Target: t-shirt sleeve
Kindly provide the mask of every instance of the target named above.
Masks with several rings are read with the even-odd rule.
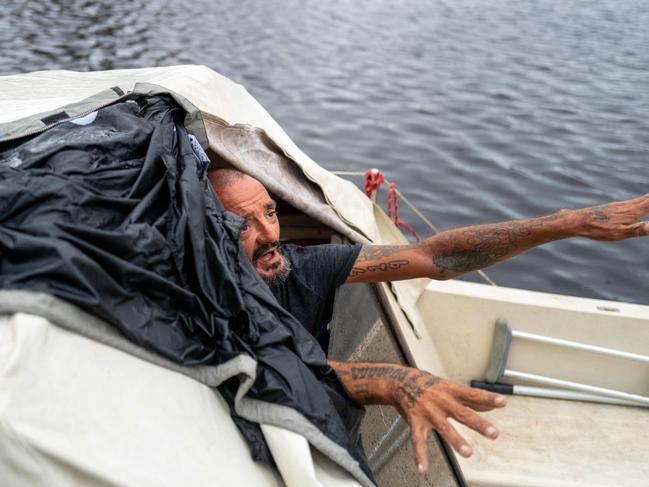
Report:
[[[316,246],[304,247],[300,265],[302,266],[301,273],[310,286],[313,291],[325,298],[337,288],[345,282],[361,249],[361,244],[350,245],[330,244]]]

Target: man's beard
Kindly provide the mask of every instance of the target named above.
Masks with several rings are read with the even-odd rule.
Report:
[[[257,261],[263,254],[269,250],[274,249],[279,253],[281,260],[269,267],[270,272],[282,268],[272,275],[268,276],[260,274],[260,275],[267,285],[272,286],[276,286],[281,284],[286,281],[291,271],[291,267],[290,263],[283,253],[279,240],[261,245],[253,252],[253,264],[256,268]]]

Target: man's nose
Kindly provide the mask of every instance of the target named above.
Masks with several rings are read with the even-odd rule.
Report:
[[[274,242],[274,241],[278,240],[277,230],[273,224],[266,222],[259,222],[258,227],[258,240],[262,243]]]

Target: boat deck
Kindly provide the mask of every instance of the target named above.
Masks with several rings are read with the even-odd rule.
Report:
[[[494,443],[467,429],[462,429],[474,447],[475,454],[469,459],[458,458],[471,487],[505,487],[526,486],[555,487],[598,486],[634,487],[649,485],[649,463],[647,459],[647,446],[649,442],[649,411],[643,408],[549,399],[512,396],[506,409],[484,415],[501,427],[501,435]]]

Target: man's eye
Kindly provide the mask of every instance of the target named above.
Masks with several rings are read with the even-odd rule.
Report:
[[[245,221],[241,227],[241,232],[245,232],[249,230],[250,229],[250,225],[246,222]]]
[[[276,210],[272,210],[268,212],[267,215],[269,218],[273,218],[277,216],[277,212]]]

